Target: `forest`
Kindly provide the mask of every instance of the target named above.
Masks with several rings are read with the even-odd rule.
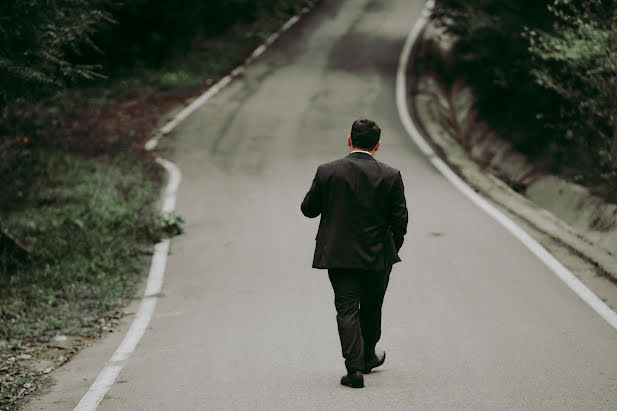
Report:
[[[180,2],[165,0],[58,0],[49,1],[8,0],[0,3],[0,182],[5,189],[0,194],[0,209],[10,208],[23,197],[37,167],[33,152],[50,145],[70,150],[81,145],[59,133],[49,131],[62,121],[57,116],[82,105],[83,90],[92,89],[91,93],[112,94],[111,99],[120,99],[130,92],[154,91],[198,85],[203,79],[191,79],[208,72],[217,57],[217,43],[221,37],[238,38],[238,33],[232,30],[239,25],[257,30],[243,35],[247,47],[259,40],[263,27],[295,12],[311,2],[304,0],[191,0]],[[172,65],[196,50],[202,50],[200,65],[211,64],[206,67],[193,67],[190,74]],[[122,80],[133,83],[128,88],[122,85],[113,90]]]
[[[536,161],[545,171],[562,175],[573,181],[590,187],[597,193],[612,201],[617,199],[617,3],[609,0],[522,0],[514,2],[502,0],[438,0],[432,15],[443,29],[459,38],[453,50],[457,64],[452,71],[466,80],[475,89],[480,116],[504,138],[509,139],[517,149]]]

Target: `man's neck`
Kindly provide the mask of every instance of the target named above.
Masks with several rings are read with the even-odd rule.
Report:
[[[352,148],[351,153],[356,153],[356,152],[369,154],[369,155],[373,156],[373,153],[369,151],[360,149],[353,149]]]

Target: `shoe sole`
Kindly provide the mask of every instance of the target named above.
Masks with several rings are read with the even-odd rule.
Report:
[[[349,383],[341,381],[341,385],[343,385],[352,388],[364,388],[364,383],[358,384]]]
[[[354,382],[353,382],[346,376],[345,376],[341,378],[341,385],[347,386],[353,388],[364,388],[364,381],[362,380]]]

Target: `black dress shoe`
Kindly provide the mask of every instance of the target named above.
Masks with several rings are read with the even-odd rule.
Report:
[[[341,384],[349,387],[356,388],[364,388],[364,379],[363,375],[361,371],[356,371],[354,372],[350,372],[341,378]]]
[[[385,361],[386,355],[386,353],[387,352],[383,351],[379,353],[376,352],[374,356],[370,359],[365,361],[365,366],[364,373],[366,374],[370,373],[373,368],[376,368],[382,365]]]

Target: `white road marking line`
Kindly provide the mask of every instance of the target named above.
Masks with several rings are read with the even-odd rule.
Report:
[[[92,385],[74,409],[80,411],[95,410],[98,405],[112,385],[123,367],[144,334],[153,315],[158,296],[161,292],[170,244],[170,240],[166,239],[156,244],[151,264],[144,296],[134,319],[124,338],[112,356],[108,363],[99,374]],[[156,161],[164,167],[169,175],[168,181],[163,196],[162,212],[167,214],[174,211],[177,190],[181,181],[181,174],[179,168],[173,163],[157,157]]]
[[[300,16],[309,12],[311,9],[303,8],[299,14],[292,17],[280,28],[278,32],[274,33],[267,38],[265,42],[256,48],[247,59],[245,63],[237,67],[211,87],[199,97],[186,107],[171,120],[164,125],[156,135],[146,142],[145,149],[149,151],[153,150],[158,144],[159,139],[169,133],[181,122],[232,81],[234,77],[240,74],[244,71],[244,65],[251,62],[263,54],[271,44],[273,44],[280,36],[280,35],[288,30],[300,20]]]
[[[514,222],[493,205],[477,193],[449,168],[446,163],[437,156],[416,126],[410,116],[407,103],[407,96],[406,75],[412,48],[426,23],[429,17],[434,1],[429,0],[426,4],[421,17],[416,23],[407,38],[400,55],[396,83],[396,97],[398,112],[404,127],[410,137],[419,148],[430,160],[433,165],[446,179],[469,199],[505,228],[520,241],[573,291],[586,303],[613,327],[617,330],[617,313],[598,297],[541,245]]]
[[[73,411],[90,411],[95,410],[115,381],[117,377],[144,334],[153,315],[158,297],[161,292],[170,245],[170,240],[166,239],[156,244],[153,255],[144,296],[136,315],[127,333],[109,361],[101,371],[94,382]],[[230,83],[233,78],[244,71],[243,64],[233,70],[176,115],[172,120],[165,124],[155,136],[146,142],[145,149],[149,151],[155,149],[161,137],[171,132],[176,126]],[[168,174],[168,181],[163,194],[161,213],[165,215],[173,212],[175,208],[177,191],[181,181],[181,173],[179,168],[173,163],[157,156],[155,161],[165,168]],[[247,60],[247,64],[260,55],[283,33],[300,20],[300,15],[308,13],[309,9],[305,8],[297,15],[290,18],[281,28],[278,32],[270,36],[266,42],[258,47]]]
[[[161,130],[163,135],[170,133],[178,124],[186,118],[207,101],[214,95],[215,95],[229,83],[232,79],[231,75],[227,75],[190,104],[179,113],[177,114],[175,118],[167,123]]]
[[[265,45],[261,45],[256,49],[254,51],[251,55],[250,57],[253,59],[258,57],[266,50],[266,46]]]
[[[86,395],[81,400],[74,410],[95,410],[98,405],[115,380],[120,372],[123,366],[121,365],[108,364],[101,372]]]
[[[286,31],[299,21],[300,17],[301,16],[297,15],[291,18],[281,27],[281,31]],[[302,10],[303,15],[304,14],[306,13],[310,10],[306,8]]]

